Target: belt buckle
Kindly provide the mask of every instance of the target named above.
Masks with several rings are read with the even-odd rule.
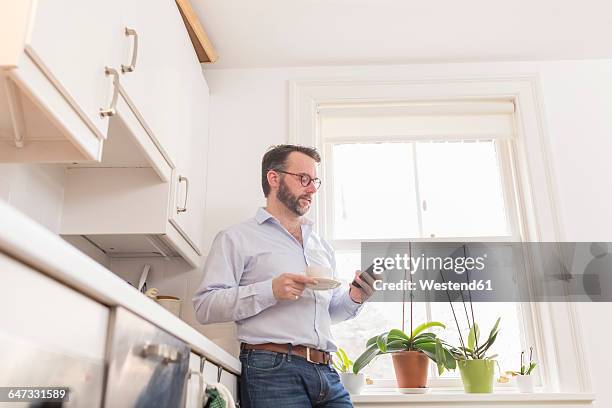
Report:
[[[310,347],[306,347],[306,360],[311,363],[315,364],[319,364],[311,360],[310,355]]]

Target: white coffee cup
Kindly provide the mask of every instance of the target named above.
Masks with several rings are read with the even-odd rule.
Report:
[[[314,278],[318,278],[331,279],[333,276],[333,271],[332,269],[328,267],[318,266],[308,266],[305,271],[305,274],[310,277]]]

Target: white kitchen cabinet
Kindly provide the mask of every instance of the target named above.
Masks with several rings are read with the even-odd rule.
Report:
[[[199,265],[202,246],[207,147],[208,143],[207,121],[208,111],[208,93],[205,87],[202,92],[193,91],[192,98],[187,94],[185,99],[191,101],[192,123],[182,123],[185,143],[181,151],[181,167],[173,169],[166,164],[158,169],[150,167],[143,160],[142,167],[67,168],[64,189],[64,202],[60,234],[66,236],[81,235],[111,257],[160,255],[166,257],[181,256],[193,266]],[[121,96],[117,104],[117,114],[111,119],[109,140],[124,140],[121,134],[126,133],[147,136],[144,127]],[[160,174],[172,181],[165,183]]]
[[[112,76],[107,75],[105,68],[117,65],[122,58],[121,37],[121,21],[115,12],[122,4],[116,0],[106,1],[102,7],[92,7],[91,3],[66,0],[23,0],[0,6],[0,25],[4,28],[0,42],[0,162],[75,162],[100,160],[103,142],[107,135],[108,117],[101,115],[101,110],[108,109],[112,99],[113,87]]]
[[[169,218],[171,223],[188,239],[191,245],[201,254],[203,249],[203,232],[207,178],[207,170],[209,134],[209,90],[199,65],[191,65],[185,77],[190,79],[190,85],[184,87],[179,105],[181,114],[179,132],[184,138],[179,145],[178,156],[179,160],[174,175],[174,204],[170,206]]]
[[[22,263],[0,252],[0,286],[3,290],[0,303],[0,384],[19,386],[70,386],[70,403],[66,406],[83,407],[95,407],[101,404],[103,390],[107,331],[109,318],[109,309]]]
[[[0,162],[53,162],[78,165],[111,167],[126,165],[124,158],[135,157],[128,164],[139,168],[143,158],[166,182],[163,167],[177,168],[180,164],[181,150],[191,137],[182,131],[192,126],[185,123],[185,108],[190,91],[202,89],[204,83],[198,60],[183,20],[175,2],[166,0],[133,0],[126,2],[111,0],[98,4],[92,1],[54,0],[22,0],[0,6],[0,25],[3,29],[0,41]],[[147,141],[132,135],[130,140],[112,140],[115,147],[134,143],[141,149],[135,155],[121,154],[116,147],[107,155],[104,148],[109,131],[109,117],[116,110],[114,104],[121,93],[145,128]],[[194,83],[194,70],[200,71]]]
[[[199,62],[175,1],[161,0],[131,0],[121,4],[122,23],[131,30],[129,45],[124,51],[124,65],[130,68],[122,70],[121,81],[123,88],[147,122],[155,139],[159,142],[161,152],[173,167],[177,164],[180,149],[185,135],[181,130],[183,123],[183,109],[186,95],[192,86],[199,91],[201,81],[193,82],[191,73],[194,67],[199,67]]]

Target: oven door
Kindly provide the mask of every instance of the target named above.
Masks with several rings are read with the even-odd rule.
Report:
[[[109,364],[104,406],[109,408],[124,407],[182,407],[184,404],[190,348],[185,343],[125,309],[118,307],[113,310],[108,352]]]

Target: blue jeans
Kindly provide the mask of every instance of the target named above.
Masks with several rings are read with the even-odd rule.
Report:
[[[335,369],[330,365],[311,363],[298,356],[264,350],[242,350],[240,356],[242,367],[240,382],[241,408],[258,408],[321,407],[347,408],[353,406],[348,393],[344,388]]]

